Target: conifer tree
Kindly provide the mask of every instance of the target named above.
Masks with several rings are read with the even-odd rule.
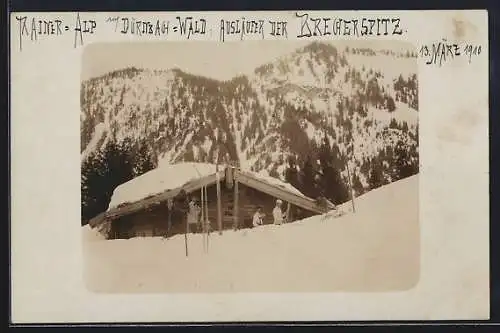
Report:
[[[364,187],[358,175],[356,174],[353,175],[352,183],[353,189],[356,195],[357,196],[358,196],[364,193],[365,191]]]
[[[318,193],[316,185],[315,174],[316,173],[313,164],[313,159],[311,155],[308,155],[304,162],[301,174],[301,183],[302,185],[300,190],[307,196],[314,198],[318,197]]]
[[[334,156],[332,147],[330,146],[330,142],[327,136],[325,135],[322,146],[320,148],[320,152],[319,156],[321,173],[319,186],[322,194],[328,199],[332,201],[333,203],[338,204],[345,202],[349,199],[348,188],[341,176],[340,169],[334,166],[334,162],[337,162],[341,159],[337,156]]]
[[[402,179],[418,173],[418,165],[412,161],[411,154],[410,156],[409,148],[405,146],[401,139],[396,145],[394,149],[394,162],[396,173],[396,180]]]
[[[141,144],[137,150],[133,149],[129,139],[119,143],[115,141],[111,141],[100,151],[92,153],[83,161],[81,169],[81,210],[82,224],[85,224],[88,220],[105,211],[108,207],[114,190],[120,185],[143,173],[148,171],[156,166],[146,146]]]
[[[371,163],[371,167],[369,181],[368,180],[370,189],[375,189],[383,185],[384,185],[384,177],[383,173],[382,164],[380,160],[376,157],[372,159]]]
[[[297,169],[296,160],[294,156],[290,156],[288,159],[288,166],[285,172],[285,178],[286,182],[290,183],[291,185],[300,190],[301,186],[299,182],[299,174]]]

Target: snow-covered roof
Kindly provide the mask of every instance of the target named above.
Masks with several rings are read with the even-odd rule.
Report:
[[[115,208],[122,204],[136,202],[145,198],[170,190],[176,189],[195,179],[202,178],[216,173],[216,165],[205,163],[184,162],[170,165],[164,165],[145,173],[127,182],[120,185],[114,190],[108,210]]]
[[[306,197],[303,193],[302,193],[296,188],[290,184],[282,181],[281,180],[271,176],[261,173],[257,173],[245,170],[243,172],[255,178],[267,183],[271,185],[288,191],[299,196]]]
[[[159,195],[172,190],[172,196],[177,191],[187,186],[194,187],[198,186],[192,182],[204,179],[205,182],[215,182],[215,177],[217,167],[213,164],[203,163],[185,162],[183,163],[161,165],[156,168],[117,187],[114,191],[107,212],[115,211],[123,206],[127,206],[128,211],[140,209],[140,206],[130,208],[135,204],[144,200],[152,199]],[[240,171],[240,180],[244,183],[250,180],[249,186],[257,188],[268,194],[280,197],[292,194],[296,197],[288,197],[294,204],[314,210],[312,199],[306,196],[290,184],[265,174],[248,171]],[[252,181],[258,181],[262,185],[267,184],[262,189],[259,183],[252,183]],[[218,172],[223,172],[224,168],[222,166]],[[213,177],[212,181],[207,177]],[[277,192],[276,189],[282,190]]]

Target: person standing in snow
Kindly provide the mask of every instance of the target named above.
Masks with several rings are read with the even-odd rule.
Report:
[[[201,210],[199,206],[197,204],[196,199],[192,198],[190,202],[189,203],[189,209],[187,213],[188,233],[195,228],[199,221],[199,215]]]
[[[262,220],[265,215],[261,211],[261,207],[257,207],[257,211],[254,213],[253,218],[253,227],[258,227],[256,226],[261,225],[263,224],[263,220]]]
[[[276,205],[274,209],[273,210],[274,225],[279,225],[283,224],[284,218],[285,218],[284,213],[283,213],[281,208],[282,202],[279,198],[276,202]]]

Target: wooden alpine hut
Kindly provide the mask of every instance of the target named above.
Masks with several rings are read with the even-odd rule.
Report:
[[[209,222],[211,230],[221,232],[227,229],[237,229],[251,227],[253,214],[259,206],[265,215],[263,219],[264,225],[273,223],[272,211],[277,199],[281,199],[284,213],[288,222],[327,212],[335,208],[333,204],[326,200],[317,200],[307,197],[294,187],[276,178],[247,171],[231,166],[219,166],[214,164],[185,162],[176,164],[161,166],[129,181],[117,187],[114,191],[107,211],[89,221],[90,226],[103,232],[108,239],[127,238],[142,236],[169,236],[186,232],[186,218],[189,202],[194,199],[200,203],[202,220]]]

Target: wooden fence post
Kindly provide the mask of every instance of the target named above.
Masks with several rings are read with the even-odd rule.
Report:
[[[287,208],[286,213],[285,222],[288,223],[290,222],[290,215],[291,205],[289,201],[287,204]]]
[[[188,225],[188,221],[187,214],[185,218],[186,223],[185,236],[185,252],[187,258],[188,256],[188,243],[187,239]]]
[[[197,226],[201,226],[202,240],[203,246],[203,250],[206,251],[205,244],[206,246],[205,237],[205,231],[204,227],[205,221],[205,210],[204,205],[205,201],[204,196],[205,195],[204,186],[201,187],[200,199],[201,211],[200,222]]]
[[[217,201],[217,222],[219,233],[220,236],[222,233],[222,217],[221,198],[221,194],[220,181],[218,164],[217,163],[216,170],[216,181]]]
[[[234,227],[235,229],[239,229],[239,219],[238,221],[239,215],[238,217],[239,209],[239,197],[238,180],[236,168],[233,170],[234,188],[234,205],[233,209],[234,209],[233,215],[234,221]]]
[[[172,199],[168,199],[167,203],[168,211],[167,231],[166,234],[168,237],[170,234],[170,233],[172,222],[172,217],[173,201]]]
[[[206,231],[206,250],[208,253],[209,243],[209,238],[210,228],[208,214],[208,191],[206,185],[204,188],[205,195],[204,193],[205,203],[205,219],[204,223]]]

